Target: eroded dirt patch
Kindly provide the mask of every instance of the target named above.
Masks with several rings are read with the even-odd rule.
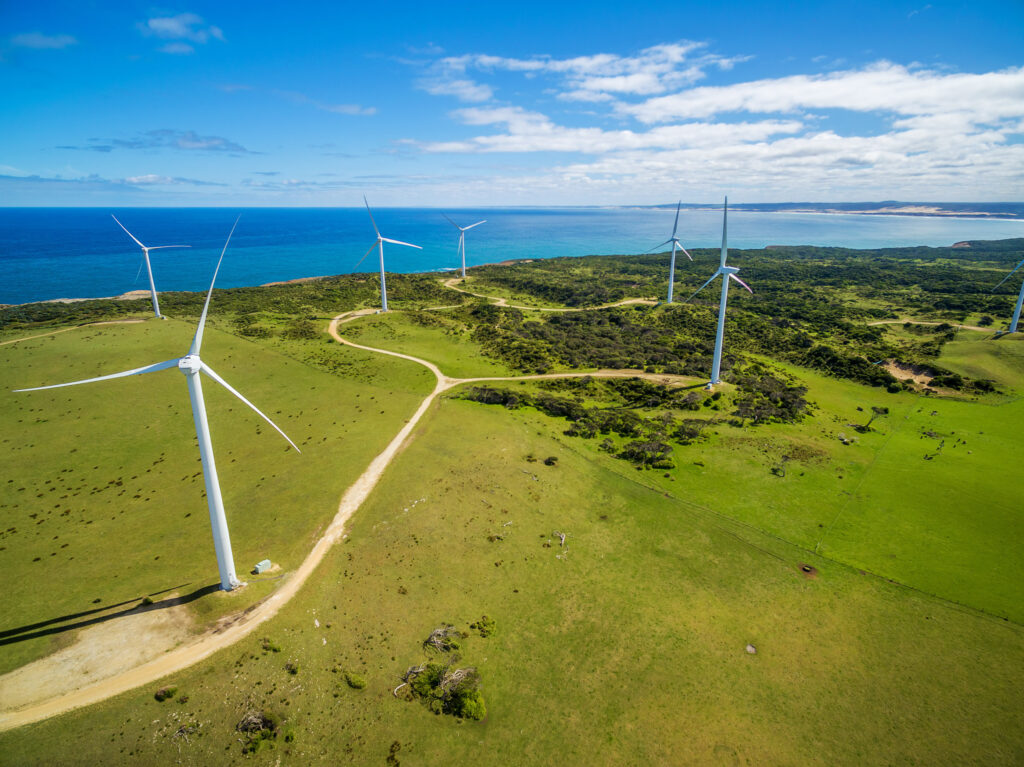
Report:
[[[143,609],[82,630],[73,644],[48,656],[28,664],[0,677],[0,699],[4,710],[11,711],[60,695],[118,674],[159,656],[189,637],[192,621],[186,605],[177,605],[160,609]]]

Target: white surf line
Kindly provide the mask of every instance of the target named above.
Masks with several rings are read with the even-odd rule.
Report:
[[[12,344],[24,341],[50,336],[61,333],[84,328],[104,325],[140,323],[146,321],[142,319],[126,319],[128,320],[108,321],[97,322],[65,328],[58,330],[33,336],[14,339],[0,342],[0,345]]]
[[[182,671],[246,637],[262,624],[276,615],[299,590],[320,563],[330,548],[342,538],[347,522],[376,486],[386,469],[403,447],[415,427],[439,394],[451,388],[465,383],[579,377],[639,377],[660,381],[673,380],[687,383],[702,380],[625,370],[605,370],[587,373],[558,373],[521,376],[469,378],[461,379],[448,377],[433,363],[407,354],[361,345],[344,339],[338,332],[338,325],[375,312],[373,308],[340,314],[331,320],[327,331],[338,342],[358,349],[408,360],[424,366],[436,376],[435,387],[388,445],[342,495],[335,517],[297,570],[287,578],[283,586],[261,602],[227,619],[228,626],[217,633],[207,633],[192,643],[172,649],[161,656],[131,669],[62,695],[12,711],[0,711],[0,732],[43,720],[75,709],[94,704]]]

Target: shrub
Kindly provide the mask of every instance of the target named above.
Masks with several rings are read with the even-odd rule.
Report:
[[[470,624],[470,629],[477,631],[481,637],[487,637],[493,635],[496,629],[496,624],[494,620],[485,615],[479,620]]]
[[[432,662],[424,666],[411,669],[406,674],[413,696],[419,698],[435,713],[446,714],[462,718],[478,720],[486,717],[486,706],[479,688],[479,675],[475,668],[465,668],[457,669]]]
[[[367,684],[364,678],[352,672],[346,671],[345,674],[345,680],[349,687],[353,689],[360,690],[364,689]]]
[[[255,753],[265,747],[273,748],[273,743],[277,738],[282,729],[283,718],[272,712],[264,710],[259,711],[251,710],[245,714],[236,726],[236,730],[245,736],[242,747],[243,754]],[[289,743],[295,737],[290,730],[285,737]]]
[[[161,702],[173,698],[177,692],[177,688],[173,686],[169,686],[157,690],[153,697],[159,702]]]

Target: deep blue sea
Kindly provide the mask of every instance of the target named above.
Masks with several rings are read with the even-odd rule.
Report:
[[[110,217],[112,212],[146,246],[186,244],[192,248],[153,251],[151,256],[157,290],[206,290],[220,249],[237,214],[242,215],[221,270],[217,287],[249,286],[274,281],[351,272],[376,237],[363,208],[279,208],[275,209],[145,208],[0,208],[0,303],[20,303],[58,298],[111,296],[147,287],[145,273],[136,278],[142,253]],[[467,232],[467,266],[521,258],[640,253],[670,236],[674,210],[635,208],[447,209],[443,211],[463,226],[485,218],[487,223]],[[996,239],[1024,236],[1024,221],[826,214],[729,212],[729,244],[734,247],[799,244],[861,248],[922,245],[941,246],[968,239]],[[423,246],[423,250],[385,245],[387,271],[413,272],[456,268],[457,232],[436,209],[381,208],[373,211],[384,236]],[[686,247],[716,247],[721,240],[721,212],[683,211],[678,234]],[[377,270],[375,253],[361,264],[359,271]]]

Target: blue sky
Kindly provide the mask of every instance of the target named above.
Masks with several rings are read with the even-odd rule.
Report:
[[[377,205],[603,205],[717,201],[727,192],[734,201],[1024,200],[1024,2],[751,3],[659,2],[518,3],[217,3],[183,1],[180,5],[90,2],[0,3],[0,136],[0,205],[357,205],[364,193]]]

